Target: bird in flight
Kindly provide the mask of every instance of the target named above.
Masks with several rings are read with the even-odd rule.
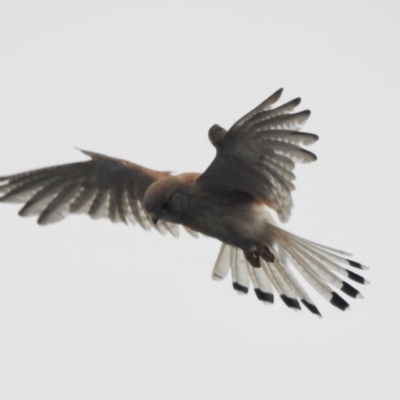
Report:
[[[316,160],[316,156],[300,146],[312,144],[319,139],[317,135],[300,131],[311,114],[308,110],[293,112],[301,100],[297,98],[278,107],[274,106],[284,90],[280,89],[240,119],[228,131],[216,124],[209,129],[209,139],[216,149],[215,159],[203,173],[184,173],[176,175],[166,171],[157,171],[123,160],[88,151],[83,151],[91,160],[34,170],[0,178],[0,201],[25,203],[19,212],[20,216],[38,215],[38,224],[45,225],[59,221],[71,214],[84,213],[95,219],[104,217],[114,222],[138,224],[146,230],[152,229],[177,236],[179,225],[195,237],[198,233],[218,239],[222,245],[211,275],[214,280],[222,280],[231,272],[233,287],[238,292],[247,293],[251,284],[258,299],[267,303],[273,303],[275,290],[287,306],[294,309],[301,309],[301,303],[311,312],[320,316],[320,312],[298,278],[302,277],[313,289],[334,306],[342,310],[347,310],[350,304],[332,288],[338,289],[352,298],[362,298],[361,293],[347,282],[344,277],[363,285],[368,282],[353,270],[368,269],[363,265],[349,259],[350,254],[299,237],[280,228],[274,218],[274,213],[282,223],[289,219],[293,204],[292,197],[295,163],[308,163]]]

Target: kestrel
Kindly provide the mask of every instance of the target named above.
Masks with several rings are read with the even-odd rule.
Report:
[[[300,147],[318,141],[318,135],[299,131],[310,116],[310,111],[293,112],[300,103],[300,97],[274,108],[282,93],[280,89],[240,119],[228,131],[215,124],[209,131],[209,139],[216,149],[215,158],[204,173],[186,173],[175,175],[171,173],[152,170],[134,163],[88,151],[83,151],[91,160],[39,169],[0,178],[0,202],[20,202],[25,203],[19,212],[20,216],[38,215],[37,222],[41,225],[57,222],[71,214],[84,213],[95,219],[105,217],[114,222],[137,223],[146,230],[152,229],[177,236],[179,224],[194,237],[198,233],[218,239],[223,243],[211,275],[214,280],[222,280],[231,271],[233,289],[247,294],[251,281],[258,300],[273,304],[275,290],[288,307],[301,310],[300,302],[314,314],[321,315],[311,298],[298,279],[297,273],[328,302],[344,311],[350,305],[332,288],[337,288],[350,297],[361,298],[361,293],[342,278],[342,276],[361,284],[367,283],[365,278],[346,268],[367,269],[364,265],[348,259],[348,253],[315,243],[290,233],[278,227],[274,214],[284,223],[290,218],[295,162],[308,163],[316,160],[316,155]]]

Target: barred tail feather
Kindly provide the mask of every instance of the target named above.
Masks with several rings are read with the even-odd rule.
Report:
[[[212,272],[212,279],[215,280],[222,280],[228,275],[230,268],[230,246],[226,245],[227,244],[222,243],[219,253]]]
[[[275,239],[275,244],[270,249],[274,256],[273,263],[260,259],[261,268],[253,268],[246,259],[242,250],[233,246],[222,244],[220,253],[215,264],[212,275],[214,280],[223,280],[231,270],[233,288],[241,293],[247,293],[251,282],[258,299],[269,304],[274,302],[274,289],[287,306],[295,310],[301,310],[301,303],[311,312],[318,316],[322,315],[302,284],[298,279],[294,272],[295,271],[320,295],[334,306],[344,311],[349,308],[348,302],[332,289],[337,288],[349,297],[358,298],[363,298],[360,292],[341,277],[343,276],[360,284],[369,283],[363,277],[345,268],[342,264],[359,269],[368,269],[365,266],[347,258],[348,253],[312,242],[273,226],[269,226]]]
[[[253,282],[254,290],[256,295],[259,300],[268,303],[273,303],[274,301],[273,287],[273,283],[270,278],[265,272],[265,268],[255,268],[248,264],[248,269],[250,272],[250,276],[253,276],[254,280]],[[242,251],[238,249],[237,251]]]
[[[348,309],[350,304],[332,289],[332,286],[337,288],[347,295],[354,298],[363,298],[360,292],[339,276],[342,275],[360,284],[370,283],[359,275],[345,268],[341,264],[346,264],[352,267],[360,269],[367,269],[367,267],[361,264],[346,258],[342,255],[348,255],[348,253],[315,243],[299,237],[276,227],[270,227],[274,232],[274,236],[281,248],[281,252],[285,254],[293,265],[310,285],[323,297],[333,305],[342,310]]]
[[[212,280],[223,280],[231,270],[232,284],[234,289],[240,293],[247,294],[251,283],[254,289],[256,295],[259,300],[268,303],[273,303],[274,299],[273,292],[273,287],[268,277],[261,268],[253,268],[245,258],[243,252],[236,247],[222,243],[221,248],[212,272]]]

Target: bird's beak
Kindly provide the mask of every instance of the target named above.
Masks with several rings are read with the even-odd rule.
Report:
[[[156,225],[159,219],[159,217],[154,213],[150,213],[151,218],[153,223]]]

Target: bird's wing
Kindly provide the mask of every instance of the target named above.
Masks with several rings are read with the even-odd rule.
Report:
[[[155,171],[130,162],[87,151],[82,152],[91,157],[89,161],[67,164],[40,169],[0,178],[0,202],[12,202],[25,203],[19,212],[20,216],[38,215],[38,224],[44,225],[56,222],[74,213],[84,213],[93,218],[107,218],[113,222],[137,223],[147,231],[152,227],[164,233],[168,231],[175,236],[179,233],[176,225],[161,221],[156,226],[152,221],[142,205],[145,190],[155,181],[170,176],[169,172]]]
[[[210,140],[217,150],[216,157],[199,179],[202,184],[215,189],[229,192],[236,191],[244,192],[265,203],[276,211],[281,221],[285,222],[289,219],[292,206],[292,198],[291,193],[294,188],[293,181],[295,177],[293,170],[296,162],[306,163],[316,160],[316,156],[299,146],[312,144],[319,139],[317,135],[299,131],[310,115],[310,111],[291,112],[301,103],[299,97],[274,109],[273,106],[279,99],[282,93],[280,89],[254,109],[240,119],[227,131],[217,125],[210,128],[209,135]]]

